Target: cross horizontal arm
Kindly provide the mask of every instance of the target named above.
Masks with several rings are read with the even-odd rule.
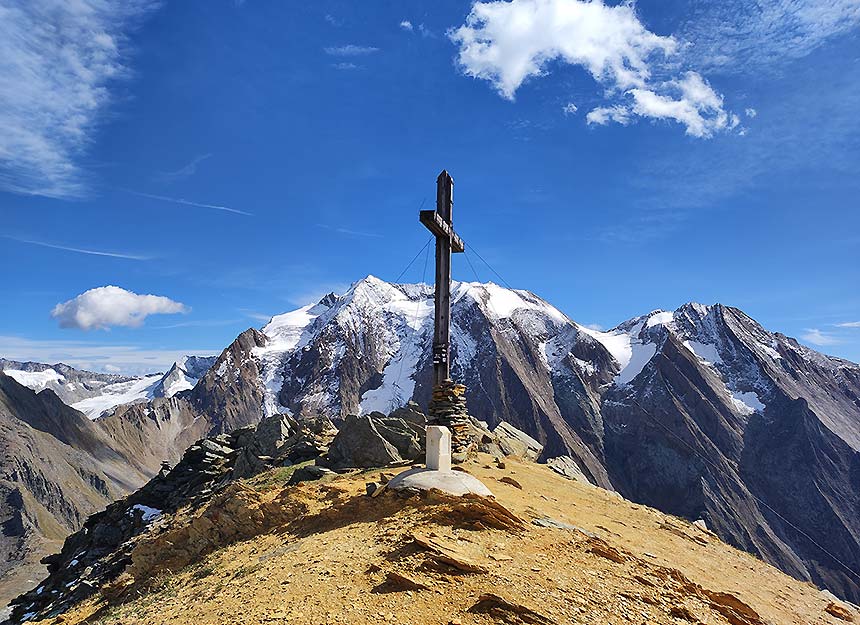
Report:
[[[420,213],[420,221],[437,237],[446,238],[450,240],[451,244],[451,251],[455,253],[461,253],[465,251],[465,246],[463,242],[450,225],[444,221],[436,210],[422,210]]]

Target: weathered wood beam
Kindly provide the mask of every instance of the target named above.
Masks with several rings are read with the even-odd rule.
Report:
[[[444,221],[436,210],[422,210],[419,215],[420,221],[423,224],[437,237],[446,238],[451,241],[451,251],[454,253],[463,253],[466,248],[461,238],[454,232],[452,227]]]

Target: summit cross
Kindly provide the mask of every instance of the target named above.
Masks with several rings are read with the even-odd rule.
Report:
[[[425,225],[436,238],[436,256],[433,351],[434,387],[443,384],[450,376],[450,362],[449,358],[450,334],[451,253],[464,253],[465,247],[463,242],[454,230],[452,217],[453,203],[453,179],[447,171],[443,170],[437,178],[437,201],[435,210],[421,210],[419,214],[420,222]]]

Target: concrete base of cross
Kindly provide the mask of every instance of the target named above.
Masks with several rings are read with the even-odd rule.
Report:
[[[412,469],[397,475],[388,483],[388,488],[394,490],[412,490],[423,491],[435,489],[457,496],[471,493],[487,496],[492,496],[492,492],[481,482],[473,476],[462,471],[452,471],[451,466],[451,432],[444,426],[428,426],[426,430],[426,469]]]

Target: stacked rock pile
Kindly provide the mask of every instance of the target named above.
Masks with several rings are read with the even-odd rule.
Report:
[[[448,379],[434,387],[429,407],[428,425],[446,426],[452,433],[452,454],[460,454],[468,452],[475,442],[470,433],[470,418],[468,414],[465,395],[466,387]]]

